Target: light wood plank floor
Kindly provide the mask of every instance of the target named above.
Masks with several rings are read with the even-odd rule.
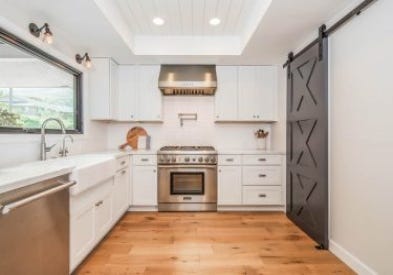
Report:
[[[232,213],[127,213],[101,243],[75,272],[77,274],[230,274],[350,274],[356,274],[328,251],[319,251],[314,248],[314,242],[288,220],[284,214],[280,213]]]

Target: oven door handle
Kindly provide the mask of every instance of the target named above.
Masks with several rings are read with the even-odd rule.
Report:
[[[215,165],[194,165],[196,166],[188,165],[159,165],[158,168],[182,168],[197,169],[202,168],[215,169],[218,167]]]

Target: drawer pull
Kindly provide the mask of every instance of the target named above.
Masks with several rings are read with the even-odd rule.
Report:
[[[97,207],[103,204],[103,203],[104,202],[102,200],[98,202],[94,205]]]
[[[183,197],[183,200],[192,200],[192,197]]]
[[[141,161],[146,162],[150,160],[147,158],[142,158]]]
[[[126,163],[126,161],[122,160],[124,161],[121,161],[120,165],[125,165]]]
[[[258,161],[264,162],[265,160],[266,162],[266,158],[259,158]]]
[[[263,198],[267,197],[267,195],[265,194],[259,194],[258,197]]]
[[[266,176],[266,174],[259,174],[260,179],[261,178],[265,178]]]
[[[227,158],[226,161],[229,162],[233,162],[235,160],[232,158]]]
[[[123,170],[121,173],[123,176],[126,172],[126,170]]]

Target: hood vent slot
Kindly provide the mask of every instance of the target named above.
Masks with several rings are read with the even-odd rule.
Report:
[[[207,96],[214,95],[217,87],[217,78],[215,65],[162,65],[161,68],[158,85],[163,95],[168,96]]]

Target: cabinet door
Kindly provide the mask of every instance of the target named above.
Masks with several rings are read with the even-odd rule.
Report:
[[[276,121],[277,119],[276,113],[277,109],[277,67],[273,66],[257,66],[256,69],[256,85],[257,89],[256,98],[258,102],[258,107],[256,110],[256,114],[259,119],[266,121]]]
[[[124,121],[133,121],[137,120],[138,93],[137,86],[137,66],[123,65],[125,66],[119,66],[119,75],[118,98],[118,105],[117,120]]]
[[[106,58],[94,58],[92,63],[93,65],[88,74],[89,84],[89,91],[90,111],[91,119],[103,120],[107,120],[111,119],[111,110],[110,105],[111,101],[110,82],[110,59]]]
[[[95,225],[96,239],[97,241],[103,237],[109,230],[112,224],[112,192],[108,192],[100,199],[95,203]]]
[[[70,223],[70,234],[71,266],[71,270],[78,265],[82,260],[90,251],[94,247],[95,243],[95,233],[94,218],[95,204],[90,204],[85,207],[80,209],[74,216],[73,214]]]
[[[273,66],[239,66],[239,119],[246,121],[276,121],[277,97],[277,68]]]
[[[133,205],[138,206],[157,206],[157,170],[156,166],[134,166],[132,174],[132,201]]]
[[[218,205],[242,205],[242,194],[241,171],[241,166],[218,166]]]
[[[113,210],[114,222],[116,222],[118,218],[124,214],[124,212],[128,209],[129,203],[128,205],[129,197],[128,199],[129,193],[129,171],[128,167],[120,171],[116,174],[114,182],[113,195]]]
[[[118,66],[114,61],[110,59],[109,62],[110,69],[109,73],[110,93],[110,102],[109,100],[110,108],[110,118],[114,120],[117,116],[118,104],[118,85],[119,79],[118,70]]]
[[[217,76],[217,90],[215,96],[215,121],[233,121],[237,120],[238,112],[238,67],[234,66],[216,66]]]
[[[161,92],[158,87],[158,81],[160,69],[160,66],[139,66],[138,69],[138,99],[138,121],[162,121],[162,96]]]

